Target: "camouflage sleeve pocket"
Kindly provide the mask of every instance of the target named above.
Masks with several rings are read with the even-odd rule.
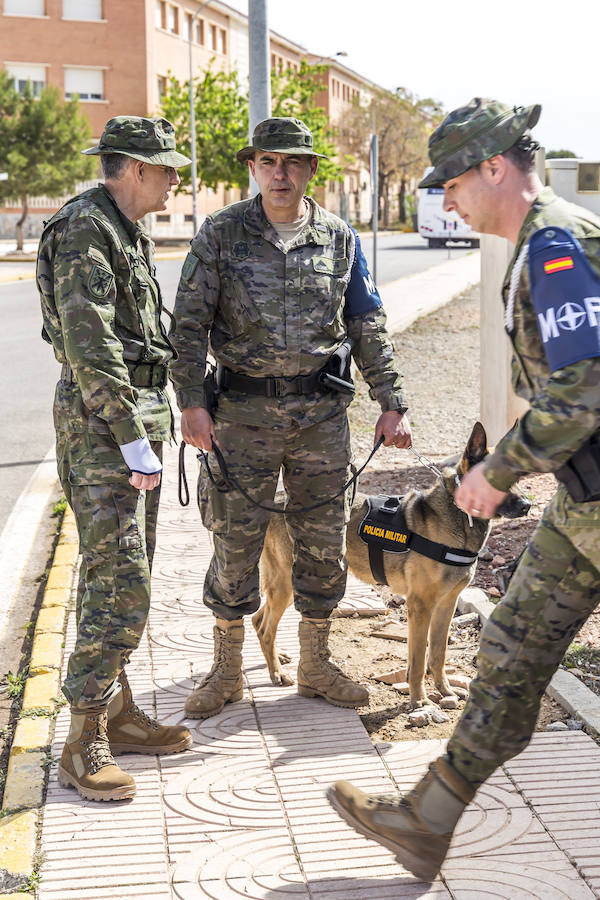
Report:
[[[229,514],[227,500],[227,495],[218,491],[208,475],[205,464],[201,461],[199,465],[199,472],[197,486],[197,501],[202,522],[205,527],[214,533],[223,534],[229,530]],[[214,457],[211,452],[208,456],[212,472],[218,472],[218,466]]]

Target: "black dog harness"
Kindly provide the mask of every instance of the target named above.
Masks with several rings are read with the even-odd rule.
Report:
[[[447,565],[464,567],[472,565],[477,559],[477,555],[463,549],[453,548],[427,539],[408,529],[405,516],[401,506],[402,496],[393,496],[380,495],[367,497],[368,511],[358,528],[358,534],[368,546],[370,568],[376,583],[387,585],[384,562],[384,552],[404,553],[412,550],[424,556]]]

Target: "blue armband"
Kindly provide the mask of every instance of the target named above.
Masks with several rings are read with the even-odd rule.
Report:
[[[576,238],[567,230],[551,226],[537,231],[529,241],[529,261],[531,296],[539,331],[548,363],[552,372],[583,359],[600,356],[600,279],[592,268]]]
[[[381,307],[382,303],[380,296],[369,271],[365,257],[362,250],[358,234],[352,229],[356,243],[354,257],[348,287],[345,294],[345,301],[344,318],[362,316]]]

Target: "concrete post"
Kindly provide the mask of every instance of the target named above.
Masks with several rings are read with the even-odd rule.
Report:
[[[251,142],[254,129],[257,124],[271,115],[271,100],[269,43],[267,0],[249,0],[249,130],[249,142]],[[258,186],[250,175],[250,192],[253,197],[258,193]]]
[[[480,380],[480,416],[491,444],[495,444],[527,409],[527,404],[512,392],[510,373],[511,345],[504,329],[504,309],[501,299],[502,284],[507,267],[513,255],[514,247],[508,240],[489,235],[481,235],[480,347],[481,351]]]

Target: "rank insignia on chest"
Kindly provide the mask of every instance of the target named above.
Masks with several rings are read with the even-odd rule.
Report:
[[[244,241],[237,241],[233,246],[233,255],[238,259],[242,260],[247,258],[250,254],[250,249],[248,243]]]
[[[110,290],[114,281],[114,274],[108,270],[98,265],[94,265],[90,273],[88,281],[88,289],[91,294],[98,298],[102,298],[106,297]]]

